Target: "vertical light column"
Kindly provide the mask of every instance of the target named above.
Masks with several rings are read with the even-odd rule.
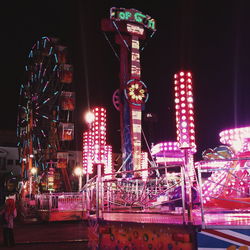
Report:
[[[176,117],[177,137],[177,141],[179,145],[180,149],[183,149],[185,153],[185,159],[186,171],[189,177],[187,181],[191,181],[189,185],[192,185],[192,181],[194,181],[195,173],[193,162],[193,155],[196,151],[195,136],[194,111],[193,100],[192,73],[188,71],[181,71],[174,75],[175,102]]]
[[[93,159],[92,161],[93,155],[93,142],[92,135],[91,131],[87,131],[83,133],[83,168],[84,174],[93,174]]]
[[[101,163],[102,164],[104,163],[105,165],[105,155],[106,135],[106,109],[105,109],[101,107],[98,107],[93,109],[94,117],[94,121],[92,125],[92,129],[93,147],[93,163],[97,164]]]
[[[192,89],[192,76],[190,72],[186,71],[182,71],[174,75],[175,103],[176,116],[177,138],[178,143],[180,148],[186,148],[190,149],[194,152],[196,149],[195,139],[194,120],[193,94]]]
[[[107,174],[112,174],[113,168],[112,163],[113,165],[112,156],[112,146],[110,145],[106,145],[105,148],[105,160],[104,173]],[[104,177],[107,179],[111,179],[112,177],[112,175],[109,175]]]
[[[102,190],[103,192],[102,179],[102,169],[104,164],[105,166],[105,156],[106,134],[106,109],[105,109],[101,107],[97,107],[92,110],[94,116],[94,120],[92,124],[92,128],[93,148],[93,163],[96,165],[97,169],[96,190],[96,215],[97,219],[102,217],[103,199],[103,195]]]

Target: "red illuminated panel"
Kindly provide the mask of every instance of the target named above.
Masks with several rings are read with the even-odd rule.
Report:
[[[75,94],[74,92],[62,91],[60,98],[60,106],[62,110],[68,110],[73,111],[75,108]]]
[[[56,46],[57,51],[58,59],[59,64],[65,64],[67,60],[67,55],[66,57],[67,53],[67,47],[59,45]],[[49,54],[49,50],[48,48],[48,52]]]
[[[177,139],[180,148],[190,148],[194,152],[196,147],[195,140],[195,135],[194,112],[193,101],[192,80],[192,76],[191,72],[187,71],[180,71],[179,73],[174,75],[175,102],[176,118],[177,135]]]
[[[57,152],[57,168],[65,168],[67,167],[68,159],[68,152]]]
[[[70,141],[74,139],[74,124],[72,123],[60,123],[59,128],[60,126],[60,140],[63,141]]]
[[[63,64],[62,66],[61,64],[60,80],[63,83],[72,83],[73,79],[73,66],[69,64]]]

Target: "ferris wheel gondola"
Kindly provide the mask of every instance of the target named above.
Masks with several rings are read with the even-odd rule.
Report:
[[[66,186],[70,189],[69,182],[65,178],[67,161],[61,161],[67,151],[71,149],[74,138],[74,125],[73,121],[74,107],[74,93],[72,90],[73,68],[71,64],[67,64],[68,55],[66,47],[59,44],[59,40],[55,38],[43,37],[34,44],[29,53],[27,63],[25,67],[25,79],[20,88],[20,99],[18,107],[18,112],[17,131],[19,152],[22,165],[22,174],[24,178],[28,177],[30,169],[33,167],[37,168],[37,172],[41,174],[49,170],[49,163],[54,168],[61,167],[65,181],[67,182]]]

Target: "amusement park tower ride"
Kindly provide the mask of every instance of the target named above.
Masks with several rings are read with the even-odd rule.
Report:
[[[121,144],[123,163],[123,171],[129,171],[141,169],[141,116],[142,108],[148,98],[148,94],[146,85],[141,80],[140,55],[140,41],[152,36],[156,30],[155,25],[155,20],[137,10],[133,9],[117,8],[114,7],[110,9],[110,19],[103,19],[101,23],[102,32],[115,32],[115,42],[120,46],[120,86],[113,96],[113,102],[116,108],[120,113]]]

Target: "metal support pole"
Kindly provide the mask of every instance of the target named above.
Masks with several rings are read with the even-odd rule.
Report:
[[[112,183],[109,182],[107,183],[106,184],[106,191],[107,199],[106,197],[107,203],[107,210],[110,211],[110,201],[111,203],[110,198],[110,184]]]
[[[99,216],[99,209],[100,205],[99,196],[99,178],[97,178],[96,181],[96,217],[98,220]]]
[[[30,174],[29,179],[29,196],[31,200],[32,190],[32,175],[33,174],[29,173]]]
[[[165,169],[165,179],[166,185],[167,191],[169,186],[168,183],[168,171],[166,166]]]
[[[52,194],[50,192],[49,197],[49,210],[51,210],[52,206]]]
[[[139,188],[138,183],[138,179],[136,179],[136,191],[135,189],[136,197],[137,201],[138,200],[139,194]]]
[[[87,171],[86,176],[86,185],[85,183],[86,187],[86,192],[85,190],[86,194],[86,206],[87,216],[89,215],[90,205],[90,190],[91,186],[90,188],[88,181],[89,183],[89,174]]]
[[[97,164],[97,172],[96,189],[96,215],[97,219],[102,218],[102,179],[101,174],[102,164]]]
[[[165,179],[167,190],[168,188],[168,183],[167,170],[167,165],[165,159],[166,159],[165,152],[164,150],[164,163],[165,175]]]
[[[157,188],[158,182],[157,183],[158,178],[156,177],[155,181],[155,185],[154,194],[158,193],[157,192]]]
[[[79,183],[78,191],[80,192],[82,188],[82,175],[79,175],[79,181],[78,185]]]
[[[186,201],[185,197],[186,199],[185,194],[185,174],[184,176],[185,170],[184,172],[183,167],[181,167],[181,187],[182,203],[182,210],[183,220],[183,224],[187,223],[186,222],[185,217],[185,199]]]
[[[101,188],[100,192],[101,202],[101,210],[103,213],[104,209],[104,197],[105,199],[104,194],[104,183],[102,177],[101,178],[100,186]]]
[[[87,208],[86,206],[87,214],[88,215],[89,215],[90,207],[90,187],[87,186],[86,191],[86,204]]]
[[[186,183],[185,181],[186,187],[186,191],[188,195],[187,203],[188,221],[190,223],[192,223],[192,188],[191,177],[189,175],[189,167],[188,149],[184,149],[184,163],[185,177]]]
[[[202,228],[205,224],[205,217],[204,213],[203,198],[202,187],[202,183],[201,172],[200,165],[198,165],[198,181],[197,185],[200,197],[201,209],[202,226]]]

